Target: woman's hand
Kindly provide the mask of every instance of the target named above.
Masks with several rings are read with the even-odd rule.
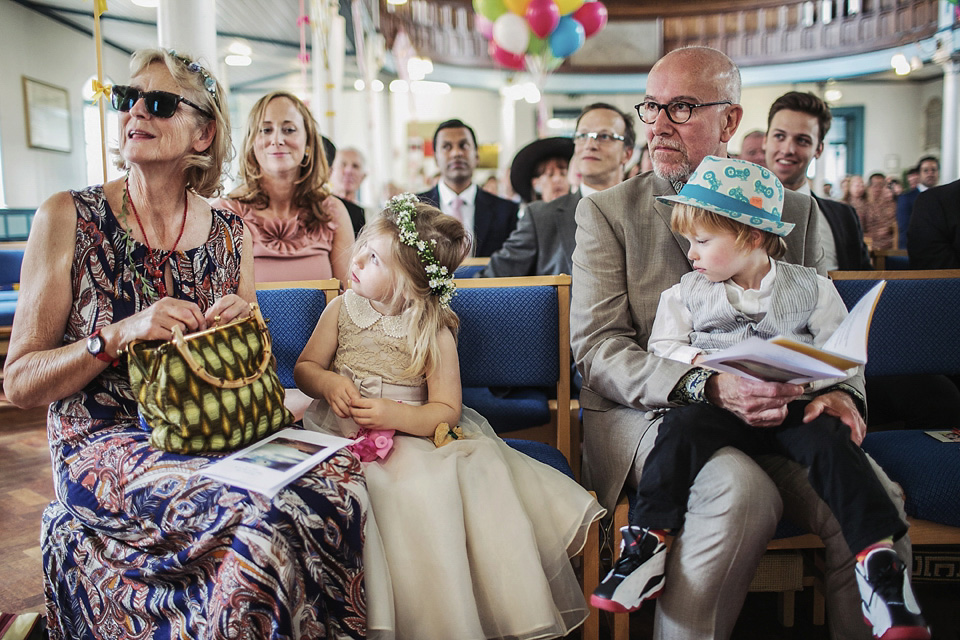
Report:
[[[247,318],[250,314],[250,303],[238,295],[234,294],[229,294],[216,301],[207,311],[203,316],[207,326],[212,326],[217,323],[216,319],[219,315],[219,324],[222,325],[239,318]]]
[[[184,334],[206,328],[206,321],[197,304],[169,297],[164,297],[146,309],[114,324],[104,327],[101,333],[106,341],[108,354],[113,355],[132,341],[137,339],[146,340],[168,340],[172,337],[174,327],[178,327]]]
[[[393,429],[392,424],[396,424],[395,414],[398,408],[398,402],[381,398],[367,398],[360,397],[352,403],[352,417],[358,425],[371,429]]]
[[[341,418],[346,418],[354,416],[352,407],[357,401],[362,400],[360,394],[353,382],[348,377],[336,374],[325,381],[322,392],[324,398],[337,416]]]

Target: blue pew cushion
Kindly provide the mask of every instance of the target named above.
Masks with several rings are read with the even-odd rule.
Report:
[[[533,441],[517,439],[504,439],[504,442],[514,449],[567,475],[569,478],[574,479],[573,471],[566,459],[560,451],[553,447],[544,443]]]
[[[887,431],[868,434],[864,440],[862,447],[885,471],[891,479],[902,487],[906,497],[905,508],[908,515],[918,518],[952,526],[960,526],[960,443],[946,443],[936,440],[922,430],[905,430],[901,431]]]
[[[295,289],[263,289],[257,291],[258,302],[272,338],[273,354],[277,362],[277,374],[282,385],[288,389],[296,387],[293,377],[293,367],[307,343],[326,304],[325,294],[322,290],[303,288]]]
[[[464,387],[462,393],[463,404],[475,410],[488,420],[495,432],[502,433],[538,426],[549,423],[551,419],[548,402],[548,394],[543,390],[535,388],[521,388],[511,389],[502,395],[495,395],[488,387]]]

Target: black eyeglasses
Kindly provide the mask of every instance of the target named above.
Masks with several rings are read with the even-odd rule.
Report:
[[[595,140],[602,145],[612,143],[615,141],[624,141],[625,137],[615,133],[591,132],[578,132],[573,135],[574,144],[581,145],[585,143],[587,139],[591,139]]]
[[[163,118],[169,118],[173,116],[181,102],[199,111],[209,118],[214,119],[213,115],[206,109],[181,96],[165,91],[149,91],[145,92],[133,87],[122,85],[114,85],[111,89],[111,104],[117,110],[123,112],[129,112],[138,101],[143,97],[145,107],[152,116]]]
[[[694,109],[702,107],[734,104],[728,100],[696,104],[680,101],[676,101],[664,104],[651,100],[647,100],[636,105],[635,108],[641,121],[647,124],[654,124],[661,110],[665,110],[669,120],[675,124],[683,124],[690,120]]]

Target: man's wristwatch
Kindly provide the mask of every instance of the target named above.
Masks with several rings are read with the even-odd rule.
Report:
[[[87,338],[86,347],[88,352],[99,360],[108,363],[112,363],[116,360],[105,353],[106,345],[101,333],[101,329],[97,329]]]

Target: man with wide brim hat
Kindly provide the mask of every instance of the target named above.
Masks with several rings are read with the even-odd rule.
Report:
[[[510,177],[511,184],[515,192],[520,195],[524,202],[530,202],[542,199],[547,201],[564,194],[568,190],[566,178],[566,170],[574,151],[574,144],[571,138],[564,137],[553,137],[535,140],[521,149],[515,156],[511,166]],[[533,184],[534,180],[543,174],[547,164],[551,160],[556,160],[563,171],[562,181],[564,188],[558,193],[554,193],[553,197],[541,198]]]

